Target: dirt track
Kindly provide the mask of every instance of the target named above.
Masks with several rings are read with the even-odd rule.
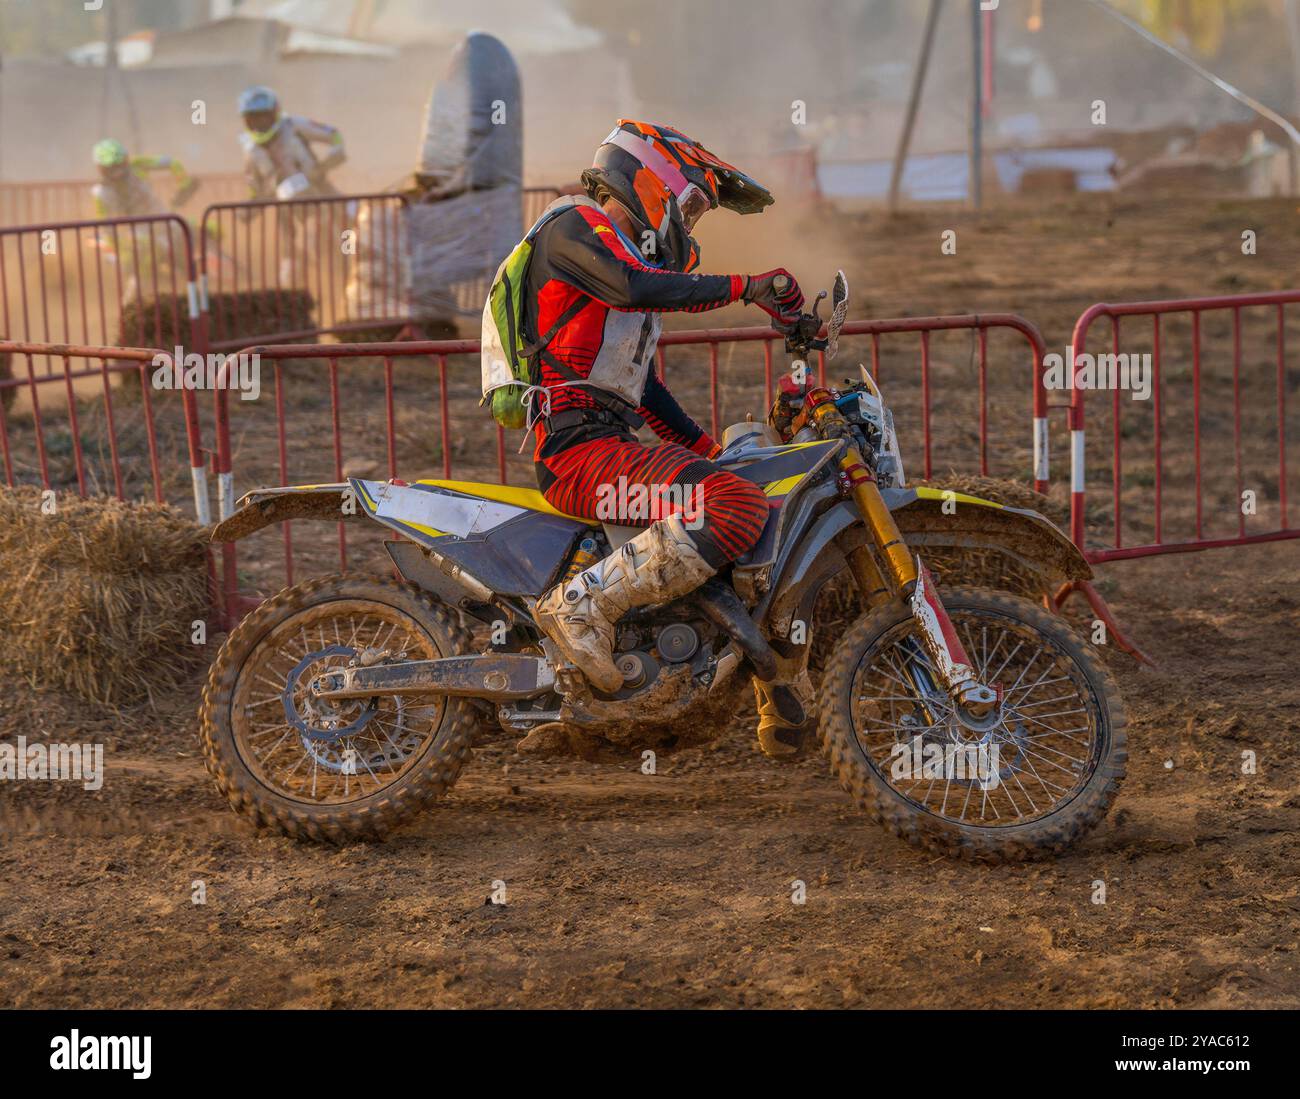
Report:
[[[0,700],[0,734],[106,742],[109,778],[95,795],[65,784],[7,783],[0,796],[0,1006],[523,1006],[1216,1007],[1300,1006],[1300,764],[1296,764],[1300,587],[1296,543],[1107,565],[1102,583],[1118,615],[1160,664],[1153,672],[1111,652],[1130,712],[1129,778],[1108,820],[1074,852],[1052,863],[1000,868],[968,867],[909,850],[860,815],[817,758],[786,769],[758,757],[744,714],[715,749],[661,760],[658,776],[583,764],[521,761],[507,735],[482,743],[452,796],[417,825],[383,844],[319,849],[251,831],[219,802],[197,756],[193,691],[166,700],[161,716],[100,714],[20,687]],[[914,291],[912,312],[964,308],[1023,310],[1060,344],[1062,323],[1090,300],[1198,291],[1190,256],[1211,246],[1178,235],[1210,224],[1204,210],[1183,224],[1170,217],[1160,243],[1110,266],[1084,223],[1074,235],[1096,265],[1074,263],[994,235],[976,274],[911,259],[902,230],[882,231],[874,253],[897,261],[891,299]],[[1272,204],[1253,211],[1256,221],[1295,241],[1295,211]],[[1050,266],[1084,273],[1067,294],[1046,279]],[[1019,226],[1057,248],[1061,224]],[[1273,284],[1287,264],[1275,256],[1253,284]],[[496,880],[506,882],[507,905],[486,904]],[[1242,775],[1242,751],[1257,752],[1258,774]],[[207,905],[190,903],[194,880],[206,882]],[[791,903],[793,880],[807,883],[807,904]],[[894,300],[872,303],[873,314],[900,312]],[[1095,881],[1106,882],[1106,904],[1092,904]],[[1218,219],[1222,235],[1236,233],[1236,215]],[[1219,279],[1238,278],[1225,260]]]
[[[739,721],[717,749],[664,761],[657,776],[587,765],[520,761],[507,737],[483,745],[448,801],[386,844],[318,849],[250,831],[218,802],[197,758],[188,718],[122,735],[100,794],[30,784],[6,791],[0,906],[5,962],[0,968],[0,1003],[6,1006],[502,1006],[1299,1006],[1300,806],[1294,654],[1300,633],[1300,587],[1292,547],[1276,545],[1231,558],[1216,555],[1125,565],[1115,605],[1161,663],[1154,673],[1114,657],[1131,710],[1129,779],[1109,820],[1075,852],[1049,865],[974,868],[910,851],[859,815],[817,759],[786,769],[759,758]],[[22,723],[12,698],[5,727],[67,732],[57,712]],[[1259,774],[1241,776],[1241,752],[1258,752]],[[486,904],[497,880],[507,883],[507,905]],[[192,880],[206,881],[207,905],[191,904]],[[807,904],[790,902],[793,880],[807,882]],[[1095,880],[1107,882],[1106,905],[1091,903]]]

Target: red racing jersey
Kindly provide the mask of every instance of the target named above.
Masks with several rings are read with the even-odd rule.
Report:
[[[746,282],[743,275],[708,275],[675,272],[652,265],[600,208],[580,203],[550,219],[538,232],[530,262],[524,306],[527,329],[534,335],[546,333],[572,309],[576,313],[552,335],[546,350],[578,378],[619,396],[662,438],[705,456],[713,449],[713,440],[679,405],[654,366],[663,312],[704,312],[740,300]],[[570,376],[540,357],[537,383],[547,390],[549,415],[576,409],[599,410],[600,404]],[[536,462],[575,443],[609,435],[633,437],[630,427],[611,424],[591,424],[557,431],[549,439],[546,423],[537,420]]]

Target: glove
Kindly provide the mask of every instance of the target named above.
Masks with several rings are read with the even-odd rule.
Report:
[[[784,267],[760,274],[748,276],[742,297],[744,301],[757,305],[781,324],[791,324],[798,320],[804,305],[804,298],[797,282]],[[782,280],[781,289],[777,288],[778,280]]]

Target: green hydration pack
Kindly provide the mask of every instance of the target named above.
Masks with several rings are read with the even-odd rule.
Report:
[[[490,401],[493,419],[503,428],[520,429],[529,426],[528,404],[524,396],[538,383],[534,364],[558,331],[571,320],[588,302],[581,298],[563,314],[543,337],[529,342],[525,332],[524,292],[536,234],[551,218],[577,205],[600,206],[586,196],[565,196],[550,204],[521,241],[499,266],[483,310],[481,343],[482,405]]]

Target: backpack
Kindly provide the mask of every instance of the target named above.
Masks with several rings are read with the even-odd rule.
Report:
[[[589,300],[580,298],[561,315],[544,336],[532,343],[526,338],[524,319],[524,292],[535,236],[550,219],[576,205],[600,206],[595,201],[584,196],[565,196],[550,204],[511,253],[500,264],[489,292],[482,316],[481,356],[482,390],[481,406],[490,400],[493,419],[503,428],[518,429],[528,427],[528,411],[523,395],[535,382],[534,359],[543,352],[557,332],[571,321]]]

